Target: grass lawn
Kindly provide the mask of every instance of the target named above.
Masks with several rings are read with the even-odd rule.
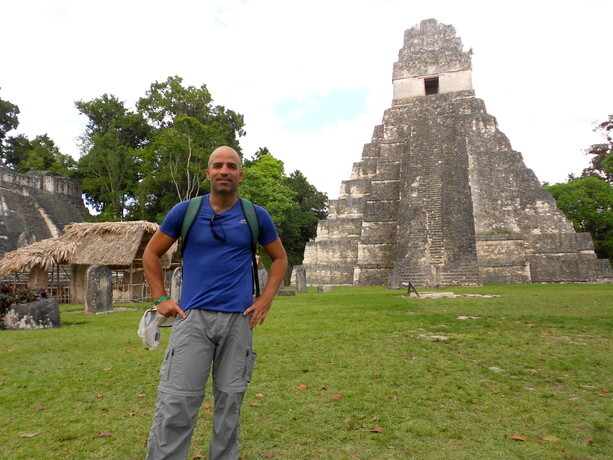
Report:
[[[493,294],[501,297],[471,297],[432,299],[407,299],[402,291],[389,291],[384,288],[338,287],[331,293],[310,293],[277,299],[265,324],[256,328],[255,343],[258,359],[252,383],[246,396],[242,414],[242,458],[311,459],[610,459],[612,454],[611,423],[613,285],[487,285],[480,288],[448,288],[457,294]],[[165,328],[162,346],[153,352],[143,349],[135,331],[146,304],[131,304],[128,309],[100,315],[84,314],[82,305],[62,305],[60,329],[25,331],[0,331],[0,459],[143,459],[157,390],[157,375],[170,330]],[[207,457],[212,399],[208,390],[192,443],[190,458]]]

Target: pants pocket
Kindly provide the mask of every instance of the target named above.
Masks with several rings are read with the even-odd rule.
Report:
[[[175,351],[174,348],[168,348],[166,351],[166,355],[160,371],[160,381],[165,384],[169,380],[172,367],[172,363]]]
[[[245,366],[243,376],[243,380],[247,385],[251,380],[257,356],[253,349],[249,348],[246,351]]]

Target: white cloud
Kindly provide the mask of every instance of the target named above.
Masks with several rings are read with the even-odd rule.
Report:
[[[477,97],[484,99],[489,113],[497,117],[501,129],[541,180],[560,181],[588,165],[582,150],[598,140],[591,131],[593,124],[613,113],[613,97],[609,88],[613,67],[608,46],[613,3],[607,0],[563,1],[466,1],[412,2],[405,0],[315,0],[305,3],[278,0],[144,1],[21,0],[4,5],[0,38],[5,45],[0,73],[0,97],[20,106],[20,132],[32,137],[47,132],[65,153],[78,156],[75,138],[81,134],[85,121],[74,108],[74,102],[110,93],[131,104],[145,93],[151,83],[177,74],[189,85],[206,84],[217,103],[245,115],[247,136],[240,142],[247,157],[263,146],[285,162],[288,172],[299,168],[315,186],[336,198],[342,180],[349,179],[353,163],[360,160],[363,145],[369,142],[392,98],[391,73],[406,30],[429,17],[454,26],[466,49],[473,48],[473,82]],[[279,100],[329,94],[336,89],[354,89],[368,87],[368,113],[353,121],[331,124],[315,135],[301,135],[286,131],[272,109]]]

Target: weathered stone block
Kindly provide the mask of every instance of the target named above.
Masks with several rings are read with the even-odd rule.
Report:
[[[268,275],[268,271],[265,269],[259,269],[258,272],[258,277],[260,292],[264,292],[263,291],[268,281],[269,276]]]
[[[296,291],[299,293],[307,293],[307,284],[306,271],[305,267],[301,266],[294,267],[296,280]]]
[[[578,260],[576,254],[560,253],[556,254],[550,253],[529,256],[528,259],[530,265],[531,281],[534,283],[556,283],[563,282],[582,281],[576,278],[579,272],[578,267]]]
[[[395,253],[396,245],[388,243],[370,244],[358,243],[358,265],[371,264],[378,265],[378,266],[391,268],[391,265],[395,257]]]
[[[486,266],[482,265],[480,267],[480,277],[482,283],[520,284],[530,283],[531,279],[530,268],[527,262],[523,265],[519,265],[515,266],[511,265]]]
[[[56,300],[52,298],[28,303],[15,305],[9,311],[4,319],[6,327],[10,329],[32,329],[55,328],[60,327],[60,311]]]
[[[389,269],[379,268],[366,268],[356,267],[354,274],[353,284],[357,285],[374,286],[383,286],[387,285]]]
[[[385,243],[389,244],[395,242],[397,227],[397,223],[393,221],[386,222],[364,222],[362,225],[362,232],[360,240],[363,244]]]
[[[369,194],[371,186],[371,181],[368,179],[361,178],[359,179],[354,179],[342,182],[339,197],[341,199],[345,198],[348,196],[354,198]]]
[[[477,256],[480,267],[495,266],[514,266],[527,265],[524,240],[515,240],[505,239],[507,240],[493,239],[489,240],[479,239],[477,242]]]
[[[386,221],[398,221],[398,210],[399,202],[397,199],[391,200],[382,200],[375,199],[371,200],[368,200],[363,212],[365,221],[377,221],[381,222]]]
[[[107,266],[101,265],[92,265],[87,271],[85,285],[85,311],[91,313],[108,312],[113,311],[112,298],[112,272]]]
[[[594,247],[592,237],[589,232],[581,232],[576,234],[577,250],[582,251],[590,251],[593,255]]]
[[[182,283],[183,279],[182,274],[182,267],[178,267],[173,270],[171,278],[170,289],[170,297],[173,301],[178,302],[180,301],[182,290]]]
[[[354,264],[348,265],[342,265],[338,264],[332,265],[327,264],[321,266],[317,265],[313,266],[308,266],[307,284],[312,286],[321,284],[344,285],[349,285],[353,284]]]
[[[400,170],[399,165],[400,165],[399,161],[391,161],[381,161],[377,163],[376,168],[376,179],[381,181],[388,180],[399,180],[400,176]]]
[[[399,180],[373,180],[371,188],[371,196],[380,200],[398,200],[399,192]]]

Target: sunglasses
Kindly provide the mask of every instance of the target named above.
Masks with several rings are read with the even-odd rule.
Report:
[[[212,234],[215,239],[221,242],[226,242],[226,237],[225,232],[219,221],[220,220],[216,220],[217,215],[214,215],[210,220],[210,225]],[[215,225],[217,225],[221,231],[221,235],[215,228]]]

